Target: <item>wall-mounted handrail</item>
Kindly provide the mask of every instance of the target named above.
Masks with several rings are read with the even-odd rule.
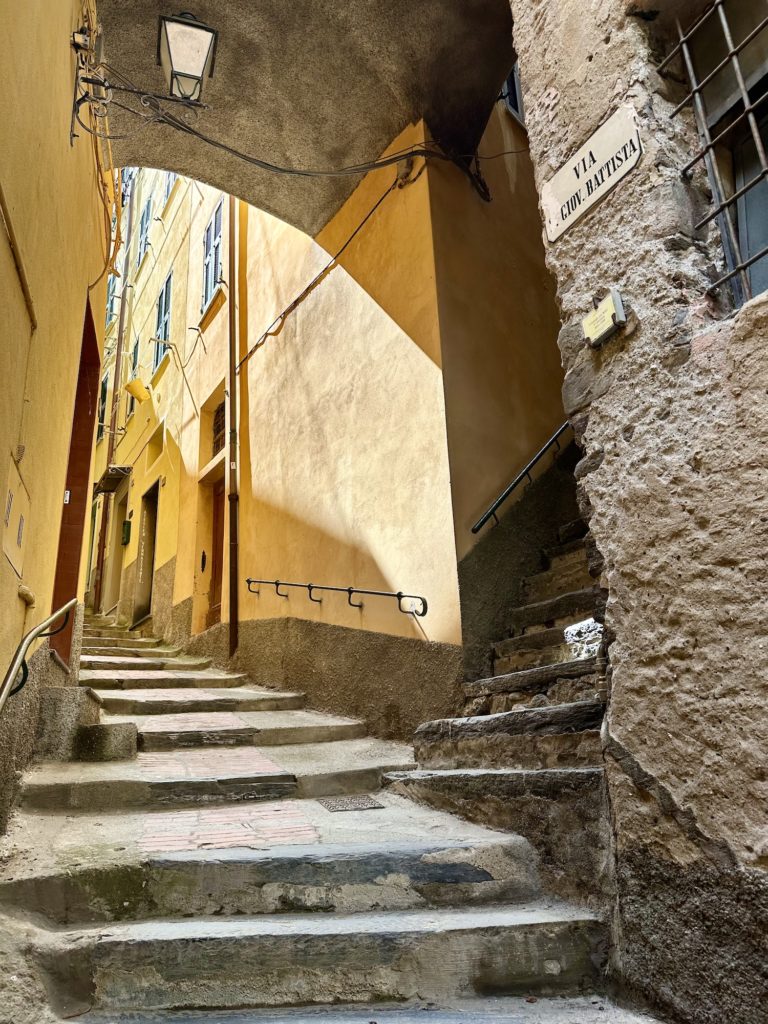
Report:
[[[29,648],[37,639],[54,635],[62,631],[68,623],[71,610],[77,605],[78,600],[76,596],[23,636],[18,646],[0,687],[0,711],[1,713],[8,699],[20,691],[27,682],[29,670],[26,658]],[[63,614],[64,620],[56,629],[48,630]],[[16,681],[20,673],[22,679]]]
[[[525,478],[530,484],[532,480],[530,472],[553,445],[560,449],[560,438],[570,426],[570,422],[566,420],[523,469],[498,497],[490,507],[472,527],[471,532],[475,535],[492,517],[497,525],[499,521],[497,514],[499,508],[509,497]]]
[[[245,580],[251,594],[259,594],[258,585],[274,586],[277,596],[287,599],[289,595],[281,592],[280,588],[294,588],[306,590],[311,601],[315,603],[322,603],[322,598],[313,596],[313,592],[333,592],[346,594],[349,606],[356,608],[362,608],[364,603],[352,601],[353,595],[388,597],[396,598],[399,611],[404,614],[413,614],[419,617],[426,616],[428,609],[427,599],[422,596],[400,592],[389,592],[351,587],[342,587],[319,585],[312,583],[300,583],[277,580],[266,580],[249,578]],[[403,601],[407,599],[415,600],[421,603],[421,610],[404,608]]]

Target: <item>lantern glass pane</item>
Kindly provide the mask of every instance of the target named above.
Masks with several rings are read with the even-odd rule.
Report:
[[[203,77],[209,73],[215,33],[206,27],[192,22],[186,24],[178,21],[164,20],[160,40],[160,60],[169,90],[172,95],[190,99],[198,99],[201,94]]]

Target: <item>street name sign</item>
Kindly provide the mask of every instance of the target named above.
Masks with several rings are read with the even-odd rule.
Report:
[[[578,220],[611,192],[615,186],[637,166],[642,154],[636,112],[633,106],[626,104],[618,108],[609,118],[543,187],[541,196],[548,241],[554,242],[573,226]]]

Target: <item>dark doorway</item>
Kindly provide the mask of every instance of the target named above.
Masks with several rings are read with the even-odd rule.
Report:
[[[100,359],[90,305],[86,303],[86,309],[72,422],[72,426],[52,601],[52,611],[60,607],[77,594],[86,515],[90,502],[88,488],[94,428],[99,385]],[[50,645],[67,664],[70,660],[74,616],[70,616],[67,626],[62,632],[51,638]]]
[[[222,582],[223,576],[224,511],[224,481],[220,480],[213,486],[212,497],[213,502],[212,513],[212,544],[211,581],[209,595],[209,608],[206,618],[206,626],[209,627],[221,621]]]
[[[150,615],[151,611],[158,511],[159,484],[155,483],[145,494],[142,499],[137,571],[134,611],[134,625]]]

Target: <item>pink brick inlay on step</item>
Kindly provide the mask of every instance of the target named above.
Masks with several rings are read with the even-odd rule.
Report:
[[[161,853],[182,850],[235,848],[239,847],[262,848],[278,845],[293,845],[318,842],[319,838],[317,830],[301,813],[297,804],[282,804],[248,805],[233,807],[211,807],[167,813],[155,813],[144,819],[139,846],[144,853]]]

